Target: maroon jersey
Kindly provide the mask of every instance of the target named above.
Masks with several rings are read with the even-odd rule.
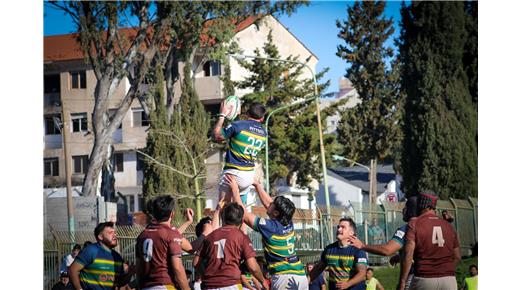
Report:
[[[168,225],[160,224],[149,224],[137,238],[136,245],[136,255],[138,268],[137,272],[140,288],[148,287],[156,285],[174,285],[173,276],[173,268],[171,262],[171,257],[176,256],[181,257],[182,253],[181,244],[183,236],[175,229],[171,229]]]
[[[436,216],[433,210],[409,221],[406,236],[407,241],[415,241],[414,260],[414,272],[416,276],[426,278],[451,276],[455,276],[455,272],[454,249],[459,247],[459,243],[456,232],[450,224],[442,219]]]
[[[245,260],[256,256],[250,239],[238,228],[234,226],[225,226],[214,231],[209,235],[205,239],[201,249],[198,254],[205,269],[202,279],[202,288],[218,288],[230,286],[237,284],[241,284],[240,278],[241,272],[239,268],[241,260]]]

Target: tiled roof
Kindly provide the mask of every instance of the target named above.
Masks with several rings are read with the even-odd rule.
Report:
[[[44,62],[55,61],[77,60],[84,58],[78,39],[78,33],[74,33],[70,34],[66,34],[49,36],[44,37]],[[235,33],[240,31],[250,26],[259,18],[255,16],[250,16],[238,24],[235,30]],[[136,36],[137,30],[133,28],[123,28],[118,31],[130,39]],[[203,34],[200,39],[207,42],[207,36]],[[211,24],[210,20],[207,24]]]

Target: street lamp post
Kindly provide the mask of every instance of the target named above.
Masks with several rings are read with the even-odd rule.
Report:
[[[292,63],[296,63],[306,67],[311,74],[313,78],[314,90],[314,94],[316,97],[316,109],[318,125],[320,146],[320,151],[322,167],[324,188],[325,195],[325,199],[327,211],[327,218],[330,218],[330,203],[328,186],[325,153],[320,112],[318,92],[317,84],[315,74],[313,70],[305,63],[298,61],[292,60],[288,60],[276,58],[264,57],[247,55],[237,54],[230,54],[230,56],[240,59],[248,58],[255,59],[262,59],[283,62]],[[329,231],[330,237],[332,241],[332,233],[333,232]]]
[[[373,176],[371,168],[367,166],[362,164],[355,161],[342,156],[336,155],[332,155],[333,159],[338,160],[342,160],[350,162],[359,166],[365,169],[369,172],[369,202],[371,206],[372,204],[372,198],[374,193],[373,190],[373,183],[377,181],[373,180]]]

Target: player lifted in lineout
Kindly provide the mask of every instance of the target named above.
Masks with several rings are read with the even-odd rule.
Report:
[[[260,151],[265,147],[266,139],[266,132],[262,125],[266,111],[265,107],[259,103],[252,103],[247,110],[247,119],[236,121],[223,128],[224,120],[226,119],[233,120],[239,112],[240,108],[240,102],[237,97],[231,96],[221,103],[219,118],[213,129],[213,137],[217,142],[228,140],[227,149],[225,157],[225,165],[219,183],[219,201],[230,202],[232,195],[231,188],[224,178],[226,174],[233,175],[239,187],[241,200],[245,204],[247,204],[247,197],[250,187],[253,183],[255,175],[255,162]]]

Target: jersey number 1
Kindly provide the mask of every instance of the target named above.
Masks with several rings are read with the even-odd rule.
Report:
[[[439,226],[435,226],[433,227],[432,236],[432,244],[438,244],[439,247],[443,247],[445,241],[444,241],[443,237],[442,228]]]
[[[215,241],[214,244],[217,245],[218,249],[217,250],[217,258],[224,258],[224,251],[226,240],[227,239],[220,239],[222,240]]]

